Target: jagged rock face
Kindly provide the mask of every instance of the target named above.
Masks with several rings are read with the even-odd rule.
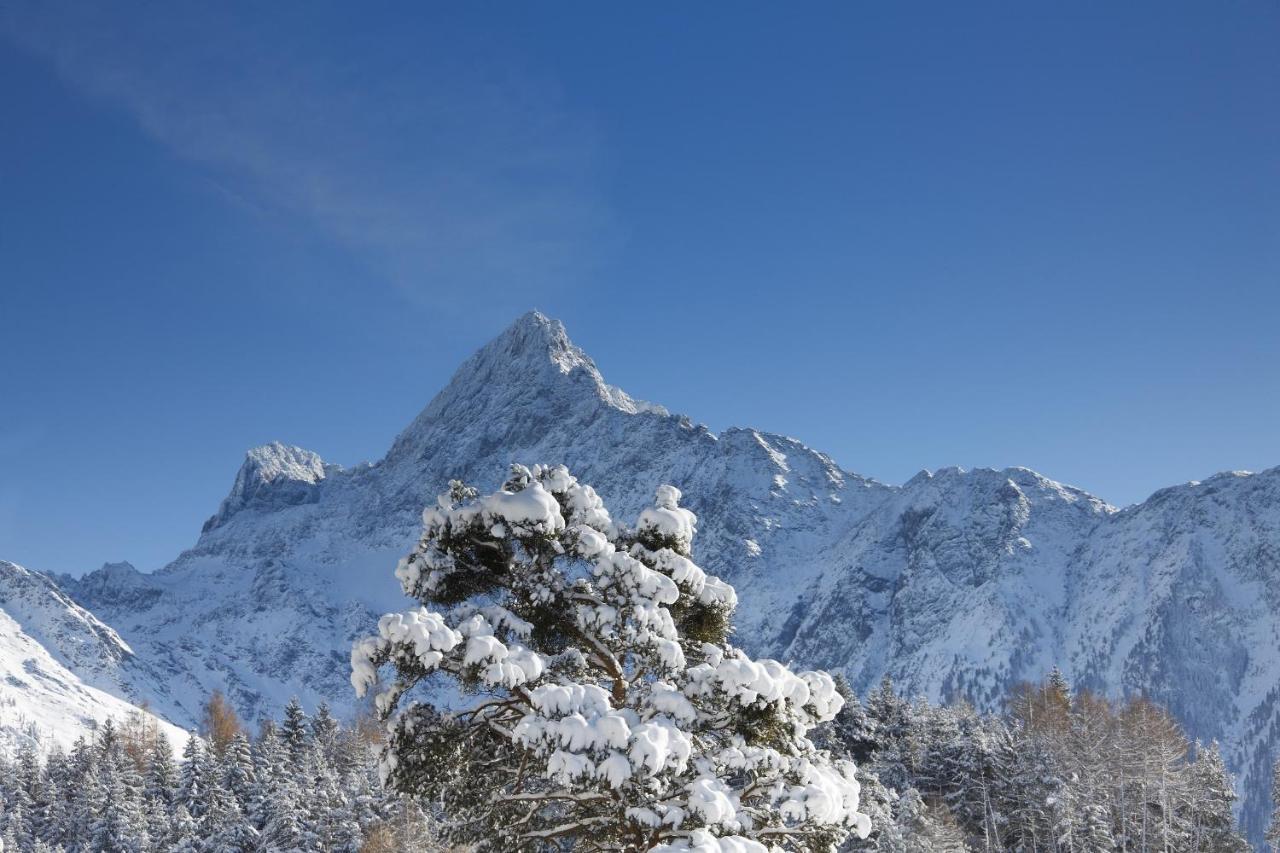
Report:
[[[267,511],[283,507],[312,502],[318,499],[318,484],[327,474],[326,466],[318,455],[310,451],[275,442],[250,450],[237,476],[231,492],[224,500],[217,513],[204,524],[203,533],[219,526],[237,512],[249,508]]]
[[[1080,683],[1112,693],[1145,692],[1167,702],[1197,737],[1221,737],[1234,766],[1245,772],[1249,820],[1256,831],[1267,792],[1267,764],[1280,738],[1280,468],[1255,475],[1226,475],[1166,490],[1125,511],[1024,469],[924,472],[901,487],[888,486],[851,474],[796,440],[745,429],[719,434],[613,389],[555,321],[531,313],[471,358],[377,463],[343,470],[306,451],[277,444],[251,452],[229,495],[194,547],[156,575],[93,573],[71,587],[76,598],[118,629],[139,656],[164,673],[170,692],[156,704],[183,723],[206,690],[221,686],[249,716],[276,712],[290,694],[351,709],[346,663],[351,638],[369,631],[378,613],[406,607],[391,572],[416,538],[421,509],[455,477],[493,489],[511,461],[565,463],[600,492],[618,518],[631,518],[661,482],[678,486],[700,519],[695,557],[739,588],[738,642],[755,652],[843,671],[861,688],[889,673],[908,690],[938,699],[964,696],[986,708],[996,707],[1014,681],[1039,678],[1055,663]]]

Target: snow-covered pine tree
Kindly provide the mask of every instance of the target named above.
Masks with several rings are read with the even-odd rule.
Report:
[[[238,808],[247,814],[251,806],[255,784],[254,767],[251,746],[247,737],[243,731],[235,733],[225,747],[222,763],[223,772],[222,784],[235,801]]]
[[[337,746],[339,727],[338,721],[333,717],[327,703],[321,702],[310,724],[312,741],[324,754],[326,759],[330,764],[334,763]]]
[[[39,761],[31,744],[25,744],[18,750],[15,765],[10,768],[6,778],[0,784],[0,798],[3,802],[3,828],[9,844],[16,850],[28,850],[37,836],[38,820],[37,803],[44,796]]]
[[[773,660],[754,661],[728,643],[729,619],[737,599],[731,586],[706,574],[689,559],[696,518],[679,504],[680,491],[665,485],[631,530],[613,521],[594,490],[576,480],[564,467],[515,467],[502,490],[484,497],[459,483],[424,513],[422,541],[395,571],[404,591],[423,606],[381,618],[377,635],[356,643],[352,653],[353,683],[360,696],[379,685],[379,668],[390,663],[397,677],[375,696],[378,713],[392,721],[381,767],[391,788],[444,803],[447,839],[505,853],[573,843],[575,851],[828,851],[852,832],[867,833],[852,762],[832,760],[807,738],[809,728],[836,715],[842,702],[826,673],[794,673]],[[431,676],[451,680],[473,701],[447,711],[415,702],[398,709],[402,695]]]
[[[1081,829],[1078,836],[1084,850],[1110,851],[1115,849],[1115,840],[1112,832],[1111,819],[1104,805],[1099,802],[1089,802],[1082,809]]]
[[[169,853],[200,853],[201,847],[198,836],[198,825],[187,810],[184,804],[178,802],[175,806],[169,837],[169,843],[166,849]]]
[[[143,797],[144,811],[148,826],[148,831],[153,843],[159,846],[170,834],[177,783],[177,774],[173,759],[172,747],[164,733],[157,733],[150,744],[146,760],[146,770],[143,780]]]
[[[307,849],[303,807],[297,786],[290,781],[279,787],[264,807],[262,816],[265,821],[260,831],[260,836],[264,849],[288,853]]]
[[[1266,832],[1265,839],[1275,853],[1280,853],[1280,758],[1278,758],[1273,766],[1271,795],[1273,806],[1272,818]]]
[[[1233,808],[1237,797],[1231,775],[1227,769],[1216,741],[1199,748],[1196,759],[1189,768],[1189,789],[1185,796],[1188,813],[1190,844],[1186,849],[1192,853],[1249,853],[1249,845],[1236,832]]]
[[[966,853],[969,849],[964,843],[962,834],[944,807],[927,804],[916,789],[910,788],[902,795],[895,809],[896,821],[893,830],[885,834],[880,845],[876,849],[878,853]]]
[[[204,768],[208,759],[199,736],[192,731],[184,748],[178,776],[178,784],[175,801],[184,807],[190,818],[198,821],[208,806],[204,788],[208,774]]]
[[[66,834],[69,841],[68,847],[74,847],[77,841],[83,844],[90,838],[97,820],[99,807],[105,795],[101,779],[97,750],[82,739],[77,739],[69,756],[70,778],[74,780],[74,794],[70,805],[69,826]]]
[[[866,708],[876,732],[877,744],[875,755],[877,774],[883,783],[895,790],[903,791],[910,787],[915,775],[920,746],[918,737],[919,727],[915,725],[914,712],[909,702],[896,693],[891,679],[887,674],[868,698]]]
[[[31,805],[24,792],[17,788],[12,799],[7,802],[3,815],[3,837],[6,843],[11,849],[21,851],[29,848],[34,839],[33,811]]]
[[[296,697],[292,697],[285,709],[283,722],[280,727],[280,732],[295,770],[301,769],[303,765],[305,754],[310,738],[310,734],[307,717]]]
[[[120,752],[114,741],[109,741],[101,764],[101,789],[103,796],[91,833],[89,848],[97,853],[142,853],[150,848],[147,826],[126,772],[133,767],[132,761]]]
[[[834,681],[837,691],[845,702],[831,722],[823,726],[823,738],[833,743],[838,743],[841,753],[847,756],[861,767],[865,763],[870,764],[879,742],[879,725],[869,714],[842,674],[835,674]]]
[[[65,765],[66,757],[59,748],[55,748],[47,760],[42,801],[38,802],[37,839],[52,847],[60,846],[65,843],[70,822],[67,792],[68,784]]]
[[[208,807],[199,823],[199,833],[202,849],[207,853],[236,853],[256,849],[258,833],[247,821],[234,796],[224,785],[221,778],[214,777],[206,788]],[[216,752],[211,754],[216,760]]]

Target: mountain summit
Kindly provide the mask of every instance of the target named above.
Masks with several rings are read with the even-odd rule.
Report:
[[[290,695],[352,710],[346,663],[352,637],[366,633],[380,613],[404,606],[391,570],[417,539],[421,510],[456,477],[490,490],[502,481],[511,462],[565,463],[624,519],[631,518],[662,483],[679,487],[699,519],[697,562],[738,587],[737,641],[755,654],[843,671],[859,691],[888,674],[908,693],[998,707],[1013,685],[1059,666],[1079,685],[1115,695],[1141,693],[1160,699],[1201,739],[1218,738],[1244,782],[1246,823],[1256,835],[1265,811],[1270,768],[1280,732],[1280,471],[1224,476],[1168,489],[1125,511],[1026,469],[944,469],[893,487],[856,475],[795,439],[744,428],[718,434],[612,387],[555,320],[528,313],[468,360],[377,463],[342,469],[298,448],[274,444],[250,452],[228,496],[193,547],[153,576],[100,570],[69,586],[78,601],[114,627],[141,660],[164,677],[151,705],[189,725],[201,698],[216,687],[225,691],[248,718],[276,714]]]

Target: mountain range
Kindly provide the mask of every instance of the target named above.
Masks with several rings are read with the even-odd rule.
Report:
[[[1023,468],[925,471],[899,486],[856,475],[795,439],[751,429],[712,430],[612,387],[556,321],[530,312],[470,358],[377,463],[344,468],[303,449],[277,443],[250,450],[229,492],[192,547],[156,573],[142,574],[126,563],[109,564],[80,578],[50,577],[0,561],[0,649],[8,680],[0,685],[0,734],[7,701],[20,708],[44,678],[9,661],[31,660],[102,705],[64,712],[57,737],[75,728],[74,720],[110,717],[109,702],[142,702],[177,725],[192,726],[209,691],[222,688],[248,719],[276,715],[290,696],[354,712],[347,665],[351,639],[369,632],[380,613],[407,607],[391,571],[417,538],[422,509],[455,478],[492,490],[514,462],[564,463],[602,495],[616,518],[633,518],[661,483],[677,485],[699,518],[695,558],[739,589],[736,641],[754,653],[842,672],[862,692],[888,674],[905,692],[997,709],[1012,686],[1058,667],[1076,684],[1116,696],[1144,693],[1167,706],[1195,738],[1219,740],[1241,783],[1245,827],[1256,840],[1269,812],[1270,767],[1280,750],[1280,467],[1255,474],[1232,472],[1165,489],[1124,510]],[[39,699],[55,707],[59,693]]]

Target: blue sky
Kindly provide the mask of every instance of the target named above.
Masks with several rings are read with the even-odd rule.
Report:
[[[345,464],[378,457],[463,358],[531,306],[561,318],[614,384],[713,426],[749,425],[798,436],[858,472],[899,483],[923,467],[1026,465],[1125,505],[1166,484],[1280,463],[1280,7],[1263,1],[1222,3],[578,4],[209,4],[6,3],[0,13],[0,335],[0,556],[45,570],[83,572],[110,558],[155,569],[191,543],[228,488],[246,447],[280,438]]]

